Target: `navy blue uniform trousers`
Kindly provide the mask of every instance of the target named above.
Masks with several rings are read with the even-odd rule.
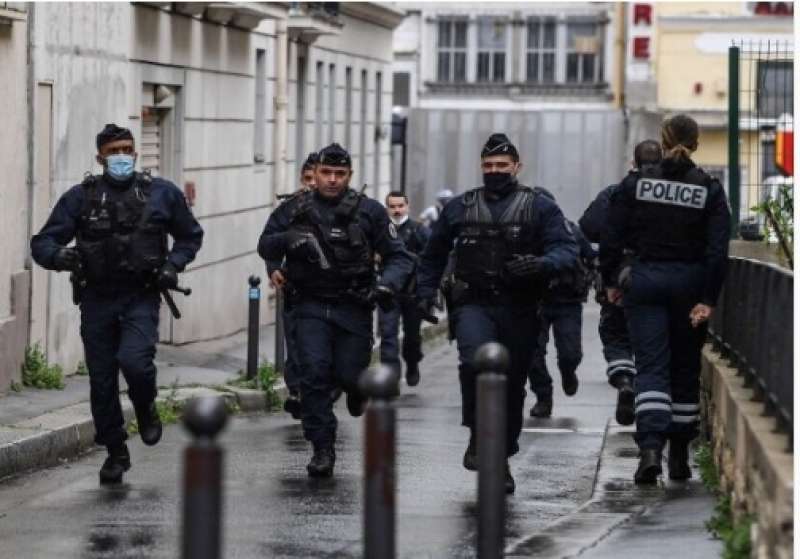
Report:
[[[337,419],[333,411],[333,392],[336,387],[340,387],[347,392],[356,391],[360,374],[369,365],[372,346],[372,309],[346,302],[328,302],[311,299],[298,301],[293,309],[294,335],[298,365],[302,373],[299,380],[304,437],[316,447],[332,445],[336,438]]]
[[[290,393],[295,394],[299,394],[300,376],[301,369],[298,364],[295,321],[294,320],[293,308],[287,304],[284,308],[283,315],[285,345],[286,349],[284,368],[284,379]]]
[[[454,329],[459,355],[459,374],[462,398],[462,424],[474,432],[477,397],[476,383],[478,372],[473,363],[475,352],[483,344],[489,342],[499,342],[509,350],[511,361],[507,374],[507,425],[506,442],[507,456],[512,456],[519,451],[518,440],[522,427],[527,372],[535,345],[530,343],[531,335],[537,336],[539,325],[536,305],[509,305],[463,304],[455,308],[449,316],[454,323]]]
[[[707,325],[692,328],[688,313],[700,301],[704,278],[703,264],[679,262],[638,262],[633,265],[630,286],[623,299],[638,372],[635,383],[636,399],[636,441],[641,449],[661,449],[667,440],[673,439],[689,441],[696,436],[699,417],[699,377],[701,365],[701,351],[707,334]]]
[[[581,339],[582,319],[582,303],[578,302],[571,303],[543,303],[540,312],[540,328],[537,341],[537,346],[531,363],[529,375],[531,389],[536,395],[538,400],[551,398],[553,393],[552,380],[546,365],[546,356],[550,330],[552,327],[557,356],[557,363],[561,374],[575,371],[582,360],[582,343]]]
[[[90,379],[90,397],[91,409],[96,431],[95,442],[100,445],[113,446],[121,443],[127,439],[119,395],[119,372],[121,371],[128,386],[128,394],[135,407],[146,407],[155,399],[157,393],[156,370],[154,363],[158,333],[160,298],[156,291],[109,290],[99,291],[88,287],[83,292],[80,306],[81,314],[81,335],[84,346],[86,363]]]
[[[409,298],[397,298],[393,307],[387,312],[379,309],[379,327],[381,339],[380,358],[382,363],[399,365],[401,353],[405,362],[415,364],[422,360],[420,328],[421,324],[421,317],[414,300]],[[399,329],[399,324],[402,317],[403,327],[402,353],[398,339]]]
[[[606,303],[601,306],[600,319],[598,329],[599,336],[602,344],[604,357],[607,363],[606,372],[609,384],[616,386],[620,376],[627,376],[632,378],[636,375],[636,371],[625,312],[623,307],[615,304]]]

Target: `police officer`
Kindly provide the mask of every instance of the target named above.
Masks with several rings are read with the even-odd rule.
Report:
[[[444,206],[453,198],[454,194],[450,189],[441,189],[436,196],[436,201],[434,205],[425,208],[419,217],[422,224],[431,228],[438,219]]]
[[[576,373],[577,368],[582,360],[582,315],[583,305],[586,301],[590,284],[590,275],[596,254],[576,224],[566,220],[565,224],[572,234],[578,244],[579,254],[571,267],[556,274],[551,280],[545,292],[540,310],[540,330],[529,374],[531,389],[536,396],[536,404],[531,408],[530,415],[534,417],[550,417],[552,413],[553,399],[552,379],[547,368],[545,358],[551,327],[557,353],[557,363],[561,376],[563,392],[568,396],[573,396],[577,391],[579,382]],[[543,193],[554,200],[550,193],[541,188]]]
[[[178,287],[178,275],[194,258],[202,243],[203,230],[193,216],[181,191],[172,182],[133,171],[137,156],[131,131],[108,123],[96,137],[97,161],[103,168],[103,175],[90,176],[61,196],[43,228],[31,241],[32,258],[45,269],[74,272],[73,283],[80,286],[81,333],[90,380],[90,397],[97,444],[106,446],[109,454],[99,473],[101,483],[118,483],[131,465],[119,396],[118,376],[120,369],[129,388],[128,394],[133,404],[142,441],[148,445],[155,445],[161,437],[162,427],[154,403],[157,392],[156,368],[153,362],[158,338],[159,292]],[[168,234],[174,242],[171,250],[167,250]],[[77,245],[67,247],[74,238]]]
[[[470,429],[470,438],[463,462],[465,469],[476,470],[475,412],[477,371],[473,362],[475,350],[488,341],[500,342],[508,348],[511,358],[507,379],[507,424],[506,445],[508,458],[519,452],[518,439],[522,426],[526,378],[532,355],[531,335],[536,336],[538,329],[537,310],[542,291],[540,282],[571,266],[577,256],[576,243],[564,224],[564,217],[557,205],[546,197],[518,183],[516,177],[522,167],[517,150],[504,133],[491,135],[480,153],[484,185],[456,197],[445,206],[421,257],[417,291],[423,315],[429,315],[450,251],[454,250],[455,261],[451,278],[446,278],[449,315],[457,342],[462,400],[462,424]],[[515,483],[507,464],[506,469],[506,491],[513,494]]]
[[[284,378],[289,394],[284,403],[284,411],[299,420],[301,416],[299,377],[300,371],[297,360],[296,345],[294,341],[294,323],[292,319],[292,309],[291,302],[284,297],[283,318],[286,349],[286,360],[284,366]],[[316,152],[311,152],[301,167],[300,187],[294,195],[314,189],[314,170],[318,156]]]
[[[615,420],[621,425],[632,425],[635,419],[635,394],[633,386],[636,370],[625,314],[620,302],[613,304],[609,303],[601,280],[597,284],[596,299],[601,306],[600,318],[598,330],[607,364],[606,372],[609,384],[617,390],[617,402],[615,412]],[[609,199],[618,185],[614,184],[602,190],[580,218],[579,224],[587,239],[602,246],[606,241],[607,236]],[[654,140],[646,140],[637,144],[634,150],[633,172],[646,166],[658,165],[662,159],[661,144]]]
[[[636,440],[640,450],[640,460],[634,479],[636,483],[655,483],[662,470],[662,448],[669,441],[668,471],[670,479],[688,479],[691,473],[688,463],[688,444],[697,435],[700,355],[706,335],[707,325],[725,278],[730,228],[730,214],[725,193],[720,183],[695,165],[689,156],[698,147],[698,125],[690,116],[678,115],[663,122],[661,141],[665,156],[659,165],[628,174],[611,197],[608,241],[601,249],[601,267],[609,301],[613,303],[621,299],[625,307],[638,372],[636,379]],[[632,250],[634,259],[630,269],[620,271],[625,247]]]
[[[273,286],[289,286],[288,297],[293,308],[294,333],[298,363],[301,370],[300,387],[302,421],[305,438],[312,443],[314,452],[307,469],[310,477],[330,477],[335,463],[336,418],[333,412],[333,392],[338,384],[347,394],[347,407],[352,416],[362,415],[364,400],[357,387],[358,377],[370,360],[372,344],[372,313],[375,303],[386,304],[404,286],[413,267],[413,262],[381,204],[347,187],[352,175],[350,154],[335,142],[321,150],[315,170],[315,190],[302,193],[278,207],[270,216],[259,241],[258,252],[265,259]],[[376,252],[381,256],[384,274],[376,284],[374,266]],[[280,268],[285,257],[286,267]]]
[[[402,357],[406,364],[405,378],[408,386],[416,386],[421,378],[418,365],[422,358],[420,328],[422,318],[416,303],[414,278],[413,274],[411,280],[395,298],[395,304],[387,311],[379,310],[379,327],[381,339],[380,353],[382,362],[400,368],[400,354],[398,340],[399,321],[402,317],[403,327]],[[416,260],[426,245],[431,231],[422,224],[409,218],[408,200],[404,193],[392,190],[387,196],[385,201],[388,214],[406,248]]]

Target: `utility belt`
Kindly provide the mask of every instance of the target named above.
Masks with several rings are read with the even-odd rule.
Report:
[[[370,297],[373,290],[372,286],[342,288],[337,290],[327,289],[318,289],[302,287],[299,290],[295,285],[288,283],[284,288],[284,293],[287,301],[292,307],[304,301],[316,301],[331,305],[343,303],[349,303],[367,309],[373,309],[375,305]]]
[[[449,308],[466,304],[504,305],[535,304],[540,301],[541,296],[533,290],[524,291],[503,286],[481,287],[475,287],[460,279],[452,276],[442,283],[442,292]]]

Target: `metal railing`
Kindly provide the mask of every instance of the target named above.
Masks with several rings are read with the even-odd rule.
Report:
[[[789,435],[789,449],[792,450],[793,422],[793,272],[775,265],[741,257],[730,257],[728,273],[723,292],[710,322],[710,334],[715,349],[728,359],[744,378],[745,386],[755,391],[754,400],[763,402],[765,415],[776,417],[776,429]]]

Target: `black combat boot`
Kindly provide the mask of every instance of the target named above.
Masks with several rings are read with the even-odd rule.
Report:
[[[640,459],[639,464],[634,476],[634,480],[636,484],[655,484],[658,478],[662,473],[662,454],[660,450],[654,449],[644,449],[640,451]]]
[[[669,479],[683,481],[691,478],[691,469],[688,463],[688,441],[670,439],[668,454],[668,473]]]
[[[505,476],[505,483],[504,481],[505,489],[505,494],[513,494],[515,491],[515,481],[510,471],[509,463],[506,463]]]
[[[284,402],[283,407],[284,411],[292,416],[293,419],[297,420],[301,420],[301,406],[300,397],[297,392],[290,392],[288,397]]]
[[[470,471],[478,471],[477,454],[477,446],[474,431],[471,431],[469,442],[463,458],[463,467]]]
[[[353,389],[347,392],[346,399],[346,404],[348,411],[352,417],[360,417],[364,412],[365,399],[361,395],[358,389]]]
[[[406,378],[407,385],[412,387],[418,385],[420,381],[420,374],[418,366],[418,363],[407,363],[406,366],[405,378]]]
[[[158,443],[162,435],[162,424],[156,408],[155,402],[152,402],[145,406],[135,407],[135,412],[138,425],[138,429],[142,440],[147,446],[152,446]]]
[[[99,472],[100,484],[116,484],[121,482],[124,473],[130,469],[131,465],[130,457],[128,449],[125,443],[121,443],[118,445],[107,447],[108,455]]]
[[[335,463],[335,451],[333,445],[315,445],[314,449],[314,453],[307,467],[308,477],[319,478],[327,478],[332,476]]]
[[[574,370],[572,371],[562,372],[561,376],[562,378],[562,387],[564,392],[567,396],[571,396],[575,395],[578,389],[579,383],[578,379]]]
[[[530,411],[530,417],[546,418],[551,417],[552,413],[553,402],[552,397],[537,397],[537,401]]]
[[[615,418],[618,424],[623,425],[632,425],[635,420],[635,393],[631,379],[628,375],[620,375],[619,379],[616,383],[616,387],[618,391],[617,403],[616,407]]]

